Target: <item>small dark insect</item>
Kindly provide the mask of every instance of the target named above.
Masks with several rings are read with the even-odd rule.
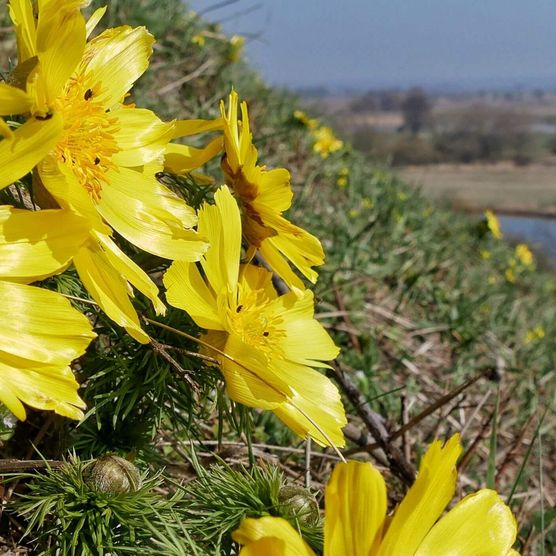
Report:
[[[95,157],[94,162],[95,165],[98,165],[100,163],[100,159],[99,157]]]
[[[51,119],[53,116],[53,114],[52,113],[48,113],[43,116],[41,115],[36,115],[35,117],[37,120],[44,121]]]
[[[84,99],[87,100],[88,100],[93,96],[93,92],[92,89],[87,89],[84,95]]]
[[[236,311],[237,313],[241,312],[241,311],[243,307],[243,305],[238,305],[237,309],[236,307]]]
[[[264,337],[268,337],[269,336],[269,332],[268,331],[264,331],[263,334]]]

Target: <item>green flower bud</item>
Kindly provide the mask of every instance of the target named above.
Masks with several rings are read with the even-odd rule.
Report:
[[[278,499],[284,516],[289,516],[297,519],[300,523],[311,526],[317,525],[320,517],[318,504],[313,494],[306,489],[298,486],[290,485],[285,485],[280,488],[278,495]]]
[[[142,482],[139,470],[130,462],[120,457],[113,455],[108,455],[97,459],[88,466],[85,473],[87,484],[99,491],[110,494],[117,494],[137,491],[141,486]]]

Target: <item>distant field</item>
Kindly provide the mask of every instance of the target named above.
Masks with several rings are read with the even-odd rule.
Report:
[[[445,164],[407,167],[397,172],[403,179],[420,188],[430,197],[472,209],[494,208],[500,210],[521,210],[545,212],[556,212],[556,164],[550,162],[536,163],[523,167],[517,167],[508,161],[494,164]]]

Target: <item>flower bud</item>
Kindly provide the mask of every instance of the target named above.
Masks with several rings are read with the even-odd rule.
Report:
[[[282,509],[283,515],[294,517],[302,524],[313,526],[317,525],[319,521],[319,510],[317,502],[312,493],[306,489],[298,486],[290,485],[285,485],[280,488],[278,495],[278,499]]]
[[[86,469],[86,481],[88,485],[102,492],[110,494],[117,494],[137,491],[141,486],[142,482],[139,470],[130,462],[120,457],[113,455],[108,455],[97,459]]]

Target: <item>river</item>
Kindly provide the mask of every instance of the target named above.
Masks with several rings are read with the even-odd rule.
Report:
[[[502,232],[508,236],[527,243],[536,250],[545,254],[548,261],[554,269],[556,266],[556,219],[520,216],[507,216],[499,214],[498,217],[500,221]]]

